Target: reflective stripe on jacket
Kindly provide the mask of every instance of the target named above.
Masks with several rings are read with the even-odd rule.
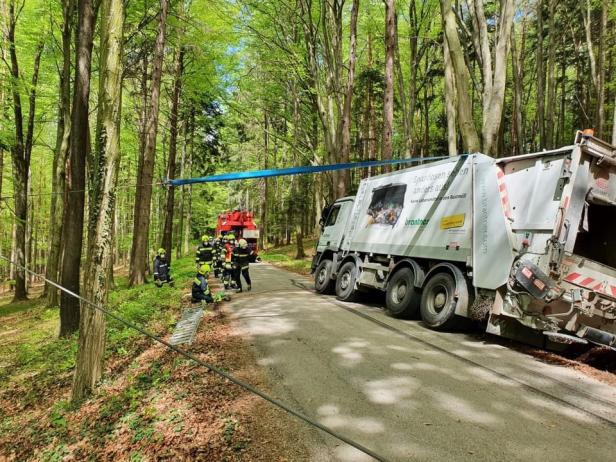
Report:
[[[204,264],[206,263],[211,264],[213,260],[213,249],[210,243],[206,242],[201,244],[198,248],[196,254],[196,262],[199,264]]]
[[[205,276],[201,274],[197,274],[193,281],[191,293],[192,292],[193,297],[198,294],[203,294],[207,295],[211,293],[209,287],[207,280]]]
[[[244,269],[249,267],[250,260],[253,254],[252,250],[248,247],[244,249],[238,246],[233,251],[234,260],[240,268]]]
[[[158,276],[157,277],[162,280],[166,280],[168,278],[169,272],[170,267],[166,259],[161,258],[160,256],[156,256],[154,260],[154,276]]]

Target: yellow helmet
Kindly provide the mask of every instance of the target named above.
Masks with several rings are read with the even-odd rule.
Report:
[[[161,247],[161,248],[158,249],[158,255],[161,255],[166,254],[166,250],[165,249]]]
[[[201,238],[202,242],[205,242],[210,240],[210,236],[206,235],[202,235]]]
[[[203,275],[206,275],[210,273],[211,269],[210,265],[208,264],[203,264],[199,269],[199,273]]]
[[[230,233],[228,234],[227,235],[227,239],[230,240],[235,240],[235,235],[234,233]]]
[[[248,244],[246,240],[242,238],[243,239],[239,239],[238,243],[240,248],[245,249],[247,248]]]

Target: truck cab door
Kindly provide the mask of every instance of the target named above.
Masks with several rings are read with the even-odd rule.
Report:
[[[322,231],[317,246],[317,253],[321,253],[328,249],[337,251],[342,243],[343,235],[345,228],[353,206],[353,202],[349,200],[335,203],[329,208],[329,213],[324,219]]]

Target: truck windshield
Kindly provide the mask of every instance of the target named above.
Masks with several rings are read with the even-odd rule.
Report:
[[[585,220],[587,223],[587,231],[582,229],[578,233],[573,253],[610,267],[616,268],[616,208],[613,206],[589,203],[585,211],[586,215]]]
[[[325,224],[325,227],[332,226],[336,223],[341,206],[337,205],[332,207],[329,215]]]

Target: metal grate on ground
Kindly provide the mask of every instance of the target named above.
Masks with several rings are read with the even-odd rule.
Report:
[[[177,324],[171,337],[170,342],[172,345],[187,344],[192,344],[198,328],[200,321],[204,314],[203,309],[199,308],[193,308],[184,310],[182,317]]]

